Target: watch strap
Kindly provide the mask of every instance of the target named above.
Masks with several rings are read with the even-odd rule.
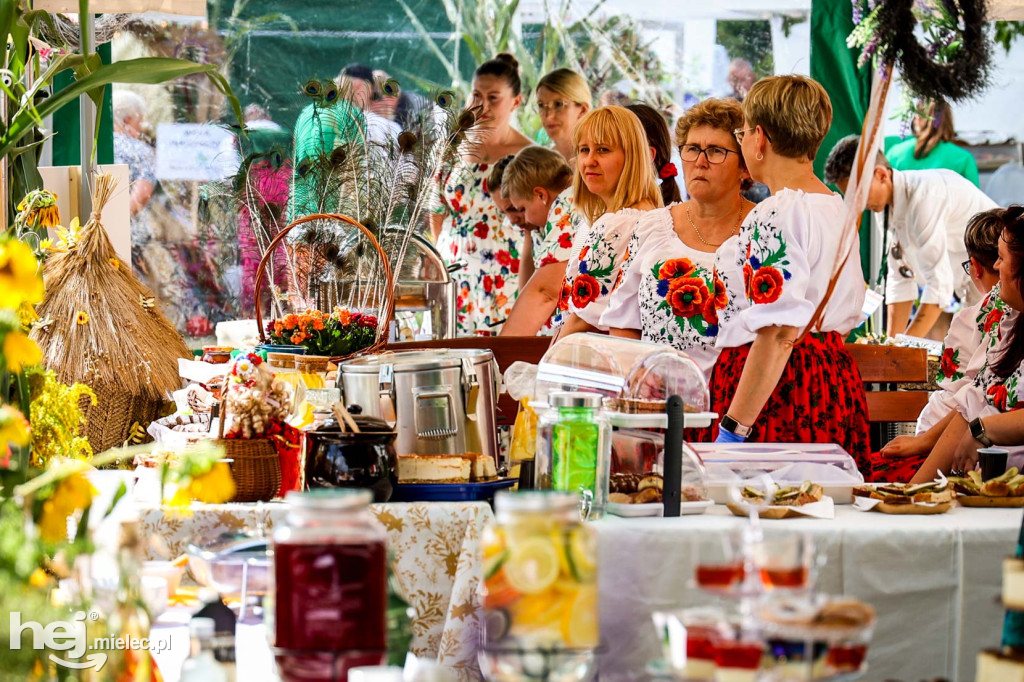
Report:
[[[728,415],[723,416],[720,423],[720,427],[738,436],[745,438],[749,436],[753,428],[741,424],[727,414]]]
[[[991,440],[986,434],[984,426],[980,417],[972,420],[969,424],[971,434],[974,439],[981,443],[986,447],[991,447],[993,444]]]

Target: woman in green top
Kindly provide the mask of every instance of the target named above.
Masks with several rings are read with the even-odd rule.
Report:
[[[928,106],[924,115],[915,115],[913,123],[914,136],[892,146],[886,153],[886,157],[893,168],[899,171],[929,169],[948,169],[958,173],[979,187],[979,176],[976,163],[972,155],[966,150],[954,143],[955,133],[951,108],[945,101],[935,101]]]

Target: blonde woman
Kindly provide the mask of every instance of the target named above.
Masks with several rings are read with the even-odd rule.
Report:
[[[607,305],[623,261],[627,259],[627,247],[637,222],[644,213],[664,205],[652,162],[653,154],[639,119],[624,107],[610,106],[597,109],[584,116],[575,129],[573,137],[577,166],[573,181],[573,204],[589,223],[575,235],[573,252],[566,267],[566,277],[559,305],[569,314],[557,337],[577,332],[600,330],[600,317]]]
[[[532,233],[537,244],[533,251],[534,272],[529,279],[520,278],[519,296],[507,323],[503,328],[502,335],[551,335],[563,322],[563,313],[557,307],[575,234],[585,225],[585,220],[572,204],[572,171],[562,156],[556,151],[539,147],[528,147],[518,153],[506,169],[503,179],[503,191],[515,206],[523,210],[525,222],[537,229]]]
[[[750,178],[733,131],[743,125],[742,105],[731,98],[705,100],[687,110],[677,123],[675,131],[689,200],[644,214],[628,247],[629,259],[623,266],[621,279],[600,322],[611,329],[611,334],[670,345],[689,354],[709,378],[718,355],[715,345],[718,329],[716,301],[725,296],[723,281],[713,275],[716,253],[734,246],[743,219],[755,206],[739,194]]]
[[[576,124],[591,108],[592,95],[586,80],[579,74],[569,69],[559,68],[545,75],[539,82],[536,88],[536,105],[543,127],[555,148],[571,165],[575,156],[572,139],[573,130]]]
[[[459,336],[496,335],[510,312],[515,299],[522,237],[500,213],[488,190],[486,179],[494,162],[529,145],[530,141],[510,125],[511,117],[522,101],[518,63],[511,55],[501,54],[479,66],[473,78],[472,106],[480,107],[480,140],[465,150],[461,159],[450,172],[438,178],[440,198],[439,211],[432,216],[432,230],[441,256],[448,262],[465,261],[467,266],[453,274],[457,282],[457,332]]]
[[[811,78],[793,75],[764,78],[753,85],[743,103],[744,124],[734,132],[751,177],[769,187],[772,195],[747,214],[734,245],[717,253],[716,269],[726,285],[719,316],[718,348],[721,352],[711,375],[712,410],[723,416],[716,429],[718,442],[754,442],[839,443],[866,471],[869,451],[866,398],[856,363],[843,346],[847,333],[860,323],[865,288],[857,247],[841,252],[841,230],[845,213],[843,199],[829,190],[813,173],[813,160],[832,122],[832,105],[823,87]],[[823,309],[833,271],[839,265],[839,278]],[[807,327],[810,333],[795,343]]]

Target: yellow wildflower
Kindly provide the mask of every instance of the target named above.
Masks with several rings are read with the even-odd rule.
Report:
[[[77,472],[60,481],[51,498],[44,502],[39,524],[40,533],[44,540],[53,543],[65,541],[67,537],[67,520],[74,513],[89,506],[96,492],[84,472]]]
[[[15,239],[9,239],[0,243],[0,308],[18,308],[24,301],[34,305],[42,300],[44,291],[42,279],[39,275],[35,256],[27,244]]]
[[[82,311],[78,311],[76,315],[76,323],[79,325],[83,325],[89,323],[89,316],[86,312]]]
[[[45,587],[49,584],[50,580],[45,571],[40,568],[36,568],[30,576],[29,581],[30,585],[37,588]]]
[[[3,355],[6,362],[6,367],[9,372],[16,373],[20,372],[23,368],[39,364],[42,359],[42,353],[38,345],[22,331],[10,331],[4,337],[2,347]]]
[[[109,259],[108,259],[110,263],[114,268],[115,270],[119,269],[120,263],[120,261],[116,258],[111,258]]]
[[[229,466],[226,462],[217,462],[207,473],[194,477],[188,485],[188,490],[192,499],[211,504],[218,504],[230,501],[234,496],[236,491]]]
[[[39,248],[40,251],[50,251],[53,247],[53,240],[49,238],[45,238],[40,241]]]
[[[55,500],[51,499],[44,503],[41,515],[38,524],[41,537],[47,542],[52,543],[65,542],[68,536],[67,529],[67,521],[68,515]]]
[[[33,305],[23,302],[18,309],[19,320],[22,331],[28,333],[39,319],[39,317]]]
[[[77,246],[80,239],[82,228],[78,217],[75,217],[68,228],[57,226],[58,242],[58,248],[70,250]]]
[[[30,440],[30,427],[29,423],[19,410],[9,405],[0,405],[0,444],[12,443],[18,446],[26,446]]]

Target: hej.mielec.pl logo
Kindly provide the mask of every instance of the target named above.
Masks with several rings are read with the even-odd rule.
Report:
[[[106,637],[96,638],[90,647],[87,630],[86,620],[97,620],[99,615],[95,612],[76,611],[72,621],[53,621],[46,625],[31,621],[22,621],[20,612],[10,612],[10,649],[17,650],[21,648],[23,635],[26,631],[32,632],[32,649],[39,650],[44,649],[65,652],[63,658],[51,653],[48,657],[55,664],[74,669],[93,668],[99,672],[106,663],[109,656],[102,651],[119,650],[139,650],[160,649],[165,642],[148,638]]]

